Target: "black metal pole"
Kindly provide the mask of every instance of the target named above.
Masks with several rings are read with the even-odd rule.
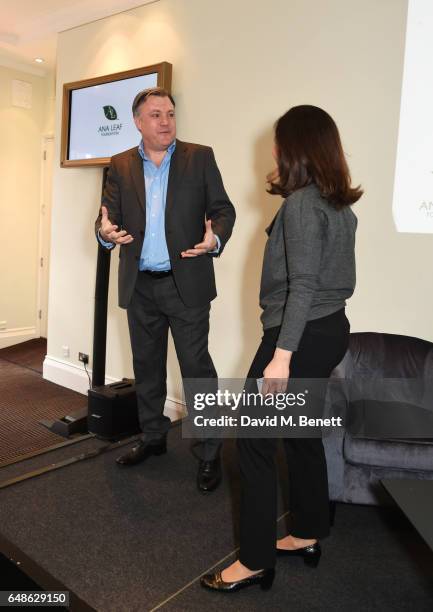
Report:
[[[97,266],[96,275],[94,316],[93,353],[92,382],[92,388],[105,385],[106,347],[107,325],[108,294],[111,252],[104,248],[98,244]],[[102,192],[104,190],[108,169],[106,166],[103,171]]]

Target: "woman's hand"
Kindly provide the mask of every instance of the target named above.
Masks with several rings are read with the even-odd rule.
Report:
[[[272,359],[263,372],[264,379],[262,389],[262,395],[270,394],[284,393],[287,387],[290,371],[290,363],[292,355],[292,352],[280,348],[276,348],[273,359]]]

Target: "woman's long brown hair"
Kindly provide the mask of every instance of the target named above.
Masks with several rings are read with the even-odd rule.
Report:
[[[318,107],[307,105],[293,107],[275,122],[275,142],[277,157],[277,169],[266,178],[270,184],[269,193],[287,197],[295,191],[312,183],[316,184],[322,196],[338,209],[356,202],[364,192],[360,187],[352,187],[350,172],[346,161],[337,126],[328,113]]]

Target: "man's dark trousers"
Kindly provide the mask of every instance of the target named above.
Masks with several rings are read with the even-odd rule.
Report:
[[[162,414],[166,397],[166,372],[168,329],[171,331],[183,379],[208,379],[215,379],[215,389],[217,385],[217,374],[208,350],[208,339],[210,304],[198,307],[186,307],[181,300],[172,275],[160,277],[154,277],[144,272],[139,272],[132,299],[127,311],[137,395],[139,421],[144,441],[156,440],[165,436],[170,426],[170,419]],[[207,461],[215,459],[220,449],[220,440],[207,439],[194,446],[194,453],[201,459]]]

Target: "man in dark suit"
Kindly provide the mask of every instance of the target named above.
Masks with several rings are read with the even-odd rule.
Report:
[[[235,212],[226,192],[211,148],[179,141],[176,137],[175,104],[170,94],[161,88],[152,88],[140,92],[134,100],[132,110],[135,123],[142,136],[140,146],[113,156],[108,174],[100,213],[95,226],[99,242],[107,249],[120,244],[119,281],[119,306],[127,310],[136,386],[140,427],[143,433],[142,440],[128,452],[117,459],[117,463],[124,466],[136,464],[153,455],[166,453],[166,437],[170,422],[163,412],[166,395],[166,367],[168,330],[171,330],[183,378],[215,380],[216,387],[217,374],[208,351],[208,338],[210,303],[216,296],[213,257],[221,254],[233,228]],[[207,438],[198,444],[196,453],[199,459],[197,483],[200,491],[213,491],[221,480],[220,442]]]

